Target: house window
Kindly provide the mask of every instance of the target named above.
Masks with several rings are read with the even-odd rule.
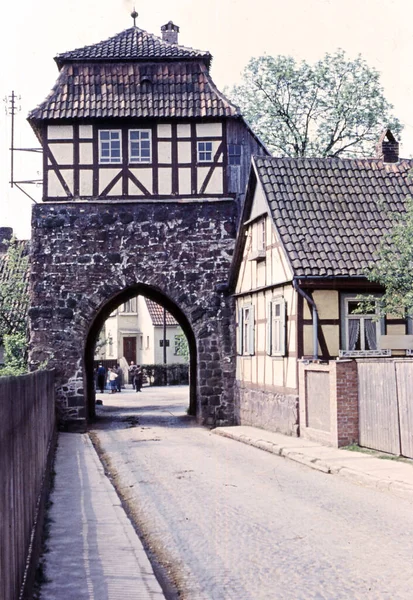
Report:
[[[212,142],[200,142],[200,140],[197,144],[197,150],[198,162],[212,162]]]
[[[285,355],[285,322],[286,304],[284,298],[276,298],[269,302],[268,301],[267,310],[267,354],[271,356],[281,356]]]
[[[376,312],[375,308],[359,313],[360,305],[359,295],[343,294],[341,298],[342,317],[341,322],[342,344],[343,348],[340,352],[340,356],[384,356],[392,354],[389,350],[380,350],[380,337],[384,324],[384,319],[376,319]]]
[[[140,344],[140,350],[143,350],[143,335],[141,335],[139,336]]]
[[[149,349],[150,345],[150,339],[148,335],[146,338],[146,349]]]
[[[129,163],[151,163],[151,130],[129,130]]]
[[[122,305],[122,307],[121,312],[126,313],[137,313],[136,297],[134,297],[129,300]]]
[[[99,130],[99,161],[101,164],[108,163],[121,163],[121,130]]]
[[[265,250],[266,246],[266,222],[265,218],[261,219],[257,222],[256,230],[256,234],[257,250]]]
[[[239,144],[229,144],[228,147],[228,161],[229,165],[241,165],[241,145]]]
[[[166,339],[165,342],[165,347],[169,347],[170,343],[169,339]],[[162,338],[159,342],[160,347],[164,347],[164,341]]]
[[[247,305],[239,308],[238,335],[238,352],[242,355],[254,355],[254,338],[255,334],[254,317],[254,307],[251,305]]]

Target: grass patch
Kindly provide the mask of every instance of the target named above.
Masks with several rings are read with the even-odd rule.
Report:
[[[381,459],[407,463],[413,466],[413,460],[402,456],[389,454],[363,447],[362,447],[355,443],[352,444],[341,448],[341,449],[354,452],[357,452],[370,455],[370,456]]]

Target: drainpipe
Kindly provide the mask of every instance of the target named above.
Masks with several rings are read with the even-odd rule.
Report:
[[[313,299],[300,288],[298,284],[296,279],[293,279],[293,286],[296,291],[305,299],[309,302],[312,307],[313,331],[313,359],[318,361],[318,314],[316,305]]]

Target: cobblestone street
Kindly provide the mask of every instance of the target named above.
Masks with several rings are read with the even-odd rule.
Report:
[[[214,435],[187,416],[187,388],[145,388],[139,395],[128,390],[112,396],[105,394],[92,435],[106,461],[111,475],[146,543],[185,600],[235,600],[381,599],[410,598],[413,581],[413,517],[411,503],[386,493],[367,489],[229,439]]]

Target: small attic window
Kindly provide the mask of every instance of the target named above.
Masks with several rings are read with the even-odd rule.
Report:
[[[153,73],[151,68],[149,67],[145,67],[140,70],[140,84],[143,85],[147,84],[151,85],[153,82]]]

